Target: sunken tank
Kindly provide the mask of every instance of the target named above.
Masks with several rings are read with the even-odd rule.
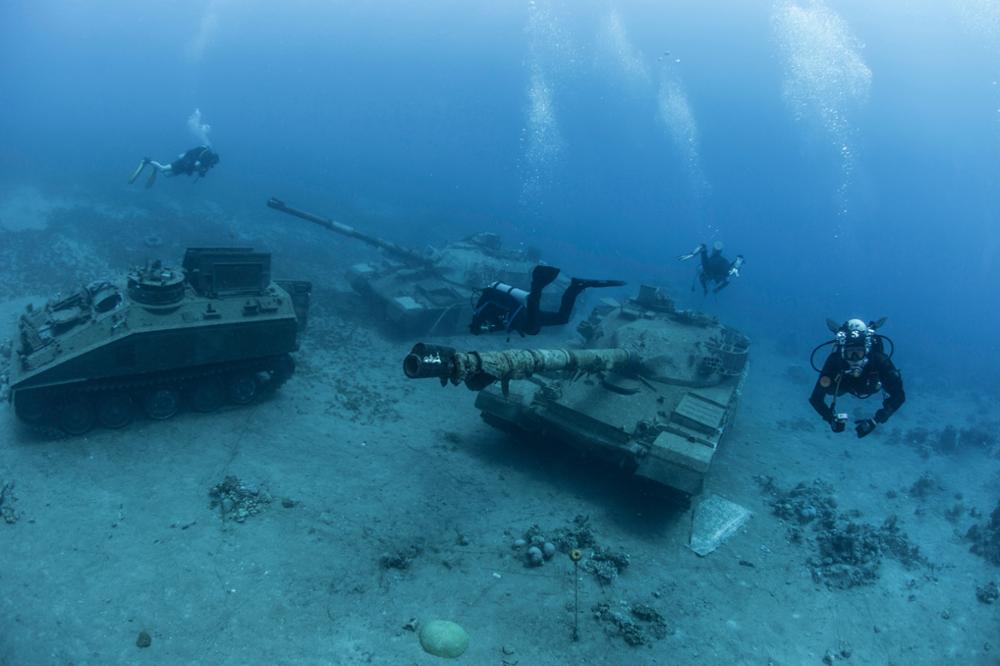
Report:
[[[487,423],[507,431],[555,439],[637,476],[692,496],[700,492],[714,456],[732,420],[748,366],[749,339],[741,333],[702,313],[676,309],[664,293],[644,285],[636,298],[623,303],[605,298],[577,328],[585,342],[581,348],[508,350],[489,352],[460,352],[445,346],[417,344],[404,361],[404,373],[411,378],[437,377],[443,385],[463,383],[479,392],[475,404]]]
[[[493,282],[500,282],[525,290],[530,289],[530,273],[540,258],[535,251],[505,249],[498,234],[478,233],[427,253],[422,253],[364,233],[351,226],[289,206],[279,199],[272,198],[266,203],[270,208],[308,221],[342,235],[360,240],[383,251],[383,261],[354,264],[347,272],[348,283],[374,308],[376,316],[385,321],[389,331],[406,338],[422,335],[443,336],[468,333],[478,292]],[[560,277],[556,287],[542,295],[543,308],[558,310],[558,294],[569,284],[565,277]]]
[[[137,411],[157,420],[170,418],[185,404],[198,411],[211,412],[228,403],[242,405],[254,401],[261,392],[278,387],[292,374],[294,366],[290,353],[298,349],[298,334],[305,322],[311,286],[306,282],[273,282],[270,275],[270,255],[247,248],[188,248],[181,268],[163,265],[158,261],[130,271],[124,286],[108,281],[94,282],[69,296],[52,300],[41,308],[29,307],[19,318],[9,376],[9,397],[19,418],[33,425],[54,425],[71,435],[83,434],[96,425],[117,429],[128,425]]]

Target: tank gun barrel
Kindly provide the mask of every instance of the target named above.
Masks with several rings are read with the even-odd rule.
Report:
[[[484,352],[461,352],[446,346],[417,343],[403,361],[403,369],[406,376],[411,379],[438,378],[443,386],[450,382],[456,385],[463,381],[469,389],[478,391],[497,381],[501,382],[505,395],[510,379],[526,379],[537,373],[562,371],[579,372],[599,372],[620,368],[636,363],[636,355],[622,348],[588,349],[521,349]]]
[[[419,253],[392,242],[363,233],[348,225],[316,215],[288,205],[283,201],[272,196],[266,203],[269,208],[303,219],[340,234],[360,240],[383,250],[409,264],[427,267],[434,265],[432,261]]]

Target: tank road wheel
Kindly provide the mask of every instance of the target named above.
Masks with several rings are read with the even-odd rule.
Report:
[[[192,406],[196,411],[205,413],[217,411],[225,402],[226,394],[225,388],[221,379],[214,378],[205,378],[197,382],[190,391],[190,401]]]
[[[227,385],[227,389],[229,400],[234,403],[240,405],[245,405],[253,402],[257,396],[259,388],[256,375],[250,372],[242,372],[232,375],[228,380]]]
[[[82,395],[68,398],[57,407],[57,421],[60,428],[69,435],[78,436],[87,433],[94,427],[96,420],[95,413],[91,401]]]
[[[290,355],[286,354],[275,359],[271,372],[271,378],[268,384],[268,388],[275,390],[279,388],[293,375],[295,367],[293,359]]]
[[[149,418],[156,420],[165,420],[170,418],[177,413],[179,406],[179,394],[177,390],[170,388],[160,388],[152,391],[146,395],[143,403],[144,411]]]
[[[97,407],[97,420],[103,427],[111,429],[120,429],[130,424],[133,417],[133,401],[130,395],[126,393],[112,393],[98,398]]]
[[[14,394],[14,401],[15,413],[22,421],[32,424],[36,424],[40,422],[44,419],[49,408],[48,401],[43,397],[35,393],[30,392],[22,393],[19,392]]]

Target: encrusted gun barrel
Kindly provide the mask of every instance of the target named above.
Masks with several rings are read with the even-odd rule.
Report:
[[[655,288],[643,286],[636,297],[623,302],[605,299],[577,329],[585,341],[580,349],[459,352],[450,347],[417,344],[403,364],[407,377],[438,377],[443,384],[463,382],[478,392],[475,403],[487,423],[505,431],[561,442],[585,452],[589,459],[605,460],[611,468],[624,471],[687,494],[700,493],[714,455],[730,426],[748,369],[749,340],[741,333],[704,314],[676,308],[667,296]]]
[[[279,199],[271,198],[266,205],[272,209],[307,221],[339,234],[362,241],[383,250],[383,257],[351,265],[345,276],[352,289],[362,297],[358,306],[369,308],[377,321],[384,322],[390,331],[409,340],[430,335],[442,336],[468,333],[477,298],[482,289],[494,282],[501,282],[527,291],[530,287],[530,273],[540,259],[539,251],[523,245],[507,248],[497,234],[486,232],[476,233],[433,249],[417,250],[364,233],[353,227],[291,206]],[[561,275],[555,284],[542,295],[543,309],[553,311],[559,309],[559,295],[568,285],[568,279]]]
[[[427,257],[393,242],[376,237],[362,232],[349,225],[325,218],[288,205],[282,200],[272,197],[267,202],[267,207],[308,221],[340,234],[357,239],[384,250],[409,264],[426,267],[434,265],[432,260]]]
[[[404,360],[404,372],[410,379],[435,377],[441,379],[443,385],[449,381],[454,385],[464,381],[471,390],[480,390],[497,381],[501,382],[505,393],[511,380],[528,378],[534,375],[555,372],[592,373],[623,369],[636,359],[627,349],[521,349],[484,352],[459,352],[449,347],[417,343]]]

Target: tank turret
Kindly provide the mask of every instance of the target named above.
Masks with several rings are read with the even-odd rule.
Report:
[[[67,297],[54,299],[41,308],[28,307],[19,318],[10,367],[9,396],[20,419],[33,424],[56,425],[69,434],[83,434],[97,424],[113,429],[127,425],[138,411],[153,419],[169,419],[185,404],[199,411],[213,411],[226,403],[241,404],[252,402],[262,391],[276,388],[290,376],[294,367],[290,354],[298,349],[298,333],[304,321],[311,286],[304,282],[275,283],[270,276],[270,255],[247,248],[195,248],[187,250],[182,267],[170,267],[158,261],[130,270],[123,286],[107,280],[93,283]]]
[[[677,309],[660,290],[643,286],[638,296],[623,303],[606,298],[578,328],[585,342],[575,349],[524,349],[486,352],[460,352],[447,346],[416,344],[404,360],[404,374],[411,378],[438,378],[443,385],[463,383],[479,393],[475,404],[486,422],[504,430],[553,437],[641,477],[687,494],[699,493],[712,460],[733,417],[748,367],[749,340],[741,333],[702,313]]]

